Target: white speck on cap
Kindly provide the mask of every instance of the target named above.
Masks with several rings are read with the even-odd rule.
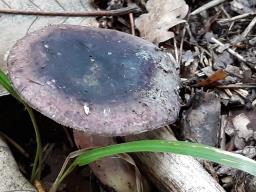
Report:
[[[86,115],[89,115],[90,111],[90,110],[87,104],[84,104],[83,109],[84,107],[84,111]]]

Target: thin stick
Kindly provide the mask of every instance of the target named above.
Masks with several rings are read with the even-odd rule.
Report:
[[[225,115],[221,115],[221,121],[220,136],[220,147],[222,150],[226,150],[225,146],[226,142],[225,132],[225,128],[227,124],[227,116]]]
[[[256,17],[254,17],[250,23],[243,32],[241,36],[244,38],[247,36],[254,27],[256,24]]]
[[[227,0],[214,0],[210,1],[209,3],[207,3],[193,11],[190,15],[195,15],[199,13],[215,6],[226,1]]]
[[[187,23],[185,23],[185,25],[182,31],[182,36],[180,44],[179,55],[178,64],[181,65],[182,59],[183,48],[184,42],[186,31],[186,27]]]
[[[241,61],[246,62],[244,63],[248,62],[244,59],[243,55],[242,57],[241,55],[230,48],[228,48],[227,51],[231,54],[237,58]],[[213,37],[211,37],[211,39],[212,41],[220,46],[224,46],[224,44],[218,40]]]
[[[131,34],[134,35],[135,35],[135,29],[134,18],[133,13],[129,13],[129,17],[131,29]]]
[[[232,89],[247,88],[256,88],[256,84],[230,84],[228,85],[222,85],[216,86],[217,88],[222,89]]]
[[[133,13],[129,13],[129,17],[131,30],[131,34],[135,36],[135,27],[134,18],[134,14]],[[132,2],[132,0],[127,0],[127,3],[128,7],[137,6],[137,5]]]
[[[225,19],[221,19],[217,22],[221,23],[224,23],[231,22],[246,18],[247,17],[251,16],[255,16],[256,14],[256,12],[252,12],[243,14],[230,18]]]
[[[5,140],[17,149],[24,157],[29,158],[29,155],[22,146],[15,141],[11,138],[2,132],[0,130],[0,138],[1,138]]]
[[[176,38],[174,36],[173,41],[174,45],[175,57],[177,64],[179,61],[179,51],[178,51]]]
[[[228,19],[232,18],[231,17],[224,7],[225,6],[221,5],[221,9],[224,14],[225,14]],[[228,31],[231,31],[232,27],[234,26],[235,22],[234,21],[232,22],[231,23],[229,27]]]
[[[134,6],[129,6],[131,7],[127,7],[119,9],[106,11],[95,11],[85,12],[87,11],[81,12],[57,12],[39,11],[22,10],[6,9],[0,9],[0,14],[4,14],[21,15],[27,15],[46,16],[60,16],[75,17],[94,16],[115,16],[138,12],[138,8]]]

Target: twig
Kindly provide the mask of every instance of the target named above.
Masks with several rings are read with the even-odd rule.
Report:
[[[135,35],[135,29],[134,18],[133,13],[129,13],[129,17],[131,30],[131,34],[134,35]]]
[[[4,14],[21,15],[27,15],[46,16],[60,16],[75,17],[94,16],[115,16],[122,15],[130,13],[135,13],[139,11],[138,7],[132,6],[131,7],[127,7],[119,9],[106,11],[95,11],[85,12],[87,11],[81,12],[66,12],[68,11],[62,12],[57,12],[39,11],[22,10],[6,9],[0,9],[0,14]]]
[[[134,35],[135,35],[135,28],[134,17],[133,13],[129,13],[129,17],[131,30],[131,34]],[[133,0],[127,0],[127,3],[128,7],[137,6],[136,4],[131,1]]]
[[[256,85],[254,84],[231,84],[227,85],[222,85],[216,86],[216,88],[223,89],[233,89],[248,88],[256,88]]]
[[[247,36],[256,24],[256,18],[255,16],[243,32],[241,36],[244,38]]]
[[[225,14],[228,19],[232,18],[231,17],[224,7],[225,6],[221,5],[221,9],[224,14]],[[233,27],[235,23],[234,21],[232,22],[231,23],[229,27],[228,31],[232,31],[231,30]]]
[[[255,16],[256,14],[256,12],[252,12],[243,14],[230,18],[225,19],[221,19],[217,22],[222,23],[232,22],[238,20],[243,19],[250,16]]]
[[[230,89],[226,88],[225,90],[224,88],[224,92],[228,97],[232,98],[233,96],[232,91],[231,93]]]
[[[0,130],[0,139],[5,140],[17,149],[24,157],[29,158],[29,154],[25,151],[25,149],[11,138],[2,132]]]
[[[189,24],[185,23],[185,25],[182,31],[182,36],[180,44],[179,55],[178,61],[179,67],[181,65],[182,59],[182,55],[184,42],[186,31],[186,26]]]
[[[188,34],[190,39],[190,43],[194,45],[199,46],[197,42],[192,34],[191,30],[189,25],[186,25],[186,30]]]
[[[241,55],[230,48],[227,48],[227,51],[234,56],[240,60],[240,61],[247,62],[244,58],[242,55],[241,57]],[[211,37],[211,39],[212,41],[220,46],[224,46],[224,44],[218,40],[213,37]]]
[[[176,38],[173,38],[174,50],[176,62],[179,63],[179,54],[177,46],[177,42]]]
[[[231,17],[224,7],[225,6],[221,5],[220,8],[224,14],[227,18],[231,18]]]
[[[190,15],[195,15],[199,13],[215,6],[226,1],[227,0],[214,0],[210,1],[209,3],[207,3],[193,11]]]
[[[244,99],[246,99],[249,93],[248,91],[240,88],[241,89],[234,89],[234,93],[235,92],[239,95]]]
[[[225,146],[226,144],[225,129],[225,128],[227,124],[227,115],[221,115],[221,121],[220,136],[220,148],[224,150],[226,150]]]

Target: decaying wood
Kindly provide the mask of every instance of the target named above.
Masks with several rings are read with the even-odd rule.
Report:
[[[167,153],[137,153],[136,156],[139,160],[140,166],[144,172],[148,175],[148,178],[152,180],[161,191],[172,192],[223,192],[225,191],[203,168],[200,163],[193,158],[186,156]],[[125,140],[129,141],[133,140],[150,139],[157,139],[176,140],[173,135],[171,129],[163,128],[158,130],[134,136],[125,137]]]

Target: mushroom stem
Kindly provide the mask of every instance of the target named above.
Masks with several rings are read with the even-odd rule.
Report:
[[[147,187],[145,187],[145,180],[144,182],[132,158],[128,154],[122,155],[116,157],[110,157],[99,160],[92,163],[88,165],[92,171],[101,182],[103,186],[116,192],[128,192],[141,191],[142,183],[144,184],[143,191],[146,192]],[[85,148],[100,147],[110,145],[116,143],[114,138],[109,137],[95,136],[89,135],[83,132],[74,131],[74,136],[76,144],[79,148]]]

